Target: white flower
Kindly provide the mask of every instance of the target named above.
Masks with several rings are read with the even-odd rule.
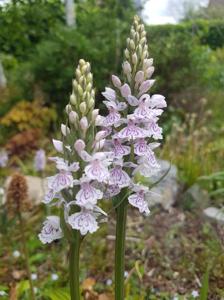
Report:
[[[194,290],[193,290],[191,294],[193,298],[195,298],[199,297],[199,295],[198,291]]]
[[[63,159],[64,158],[58,157],[50,157],[48,158],[51,162],[52,161],[56,163],[56,167],[59,171],[76,172],[79,168],[79,164],[78,162],[74,162],[70,164],[69,165],[68,161]]]
[[[50,243],[55,240],[59,239],[63,237],[63,233],[61,228],[60,225],[60,218],[56,216],[48,216],[46,220],[43,224],[43,227],[40,234],[38,236],[41,241],[43,244]]]
[[[13,251],[13,257],[16,258],[20,257],[21,255],[21,254],[18,250],[14,250],[16,251]]]
[[[111,171],[110,169],[110,175],[109,184],[112,185],[119,186],[121,188],[125,187],[129,185],[131,180],[129,176],[126,172],[122,170],[122,167],[118,165],[119,166],[115,166]]]
[[[82,207],[84,207],[88,209],[92,209],[97,203],[98,198],[99,199],[102,199],[103,195],[103,193],[99,190],[95,188],[90,184],[89,180],[83,180],[83,182],[81,184],[81,188],[77,194],[76,197],[76,204]]]
[[[113,282],[111,279],[107,279],[106,284],[107,286],[111,286]]]
[[[73,214],[68,217],[68,222],[71,226],[74,229],[79,230],[82,235],[86,235],[88,232],[92,233],[96,231],[99,227],[96,220],[94,215],[91,211],[83,210],[82,212],[76,213]]]
[[[53,273],[52,275],[51,273],[51,277],[52,281],[56,281],[60,278],[59,277],[56,273]]]
[[[145,213],[147,216],[150,212],[150,210],[149,210],[147,201],[145,199],[146,194],[149,192],[148,188],[142,185],[137,185],[137,184],[133,186],[132,190],[136,193],[131,195],[128,198],[129,203],[133,206],[139,209],[140,213]]]
[[[31,279],[34,281],[37,280],[37,276],[38,277],[36,273],[32,273],[31,275]]]
[[[5,291],[1,290],[0,291],[0,296],[7,296],[7,293]]]
[[[109,174],[108,167],[111,163],[111,159],[107,157],[106,153],[102,152],[99,152],[94,154],[91,156],[86,153],[87,155],[85,158],[85,160],[90,162],[85,168],[85,172],[87,177],[90,179],[96,180],[99,182],[106,182],[108,179],[110,175]]]
[[[106,91],[101,94],[108,100],[111,101],[115,101],[116,97],[116,93],[113,89],[106,87],[105,90]]]

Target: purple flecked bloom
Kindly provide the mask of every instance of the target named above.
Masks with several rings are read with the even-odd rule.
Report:
[[[115,138],[114,140],[113,138],[113,148],[112,150],[114,154],[115,159],[116,158],[122,158],[124,156],[129,155],[131,150],[130,146],[128,146],[122,145],[121,141],[119,139]]]
[[[0,151],[0,167],[6,167],[7,165],[8,160],[8,156],[7,152],[3,149],[1,150]]]
[[[103,192],[93,186],[90,181],[87,177],[85,177],[79,180],[80,184],[80,189],[78,193],[76,195],[76,204],[81,207],[83,207],[87,209],[93,209],[96,204],[98,199],[102,199],[103,197]]]
[[[68,222],[73,229],[79,230],[82,235],[86,235],[88,232],[92,233],[96,231],[99,227],[94,214],[91,210],[85,210],[85,209],[80,212],[76,213],[73,214],[68,217]]]
[[[46,155],[44,150],[42,149],[41,149],[37,151],[36,152],[34,160],[34,167],[36,171],[44,171],[46,166]]]
[[[123,170],[122,171],[122,166],[118,165],[117,165],[110,171],[110,175],[109,184],[112,185],[116,185],[120,187],[118,188],[122,188],[128,186],[129,186],[131,180],[128,174]]]
[[[60,225],[60,218],[56,216],[48,216],[46,220],[43,225],[43,227],[40,234],[38,236],[40,240],[43,244],[50,243],[55,240],[57,240],[63,237],[63,233],[61,228]]]
[[[148,204],[145,198],[145,197],[149,191],[149,189],[143,185],[134,185],[133,188],[133,190],[135,193],[129,196],[128,199],[129,203],[133,206],[139,209],[139,212],[147,215],[151,212],[150,211],[148,207]]]

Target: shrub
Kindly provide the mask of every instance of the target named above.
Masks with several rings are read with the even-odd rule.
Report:
[[[0,29],[1,27],[0,36],[0,52],[11,54],[21,59],[26,58],[28,54],[34,50],[36,44],[46,37],[56,24],[65,22],[64,21],[63,3],[59,0],[40,0],[36,1],[20,0],[16,0],[0,6]]]
[[[13,132],[22,131],[27,130],[32,128],[44,130],[49,130],[49,127],[56,118],[56,114],[53,108],[44,107],[38,100],[31,102],[21,101],[14,106],[4,117],[0,119],[0,125],[9,128]]]

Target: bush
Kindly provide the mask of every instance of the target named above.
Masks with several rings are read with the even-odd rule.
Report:
[[[60,0],[40,0],[36,1],[20,0],[16,0],[4,5],[0,6],[0,52],[2,52],[13,55],[21,59],[26,58],[34,49],[36,44],[37,44],[46,37],[56,24],[64,22],[64,16],[63,5]]]
[[[215,49],[224,46],[224,33],[223,35],[224,27],[224,20],[202,20],[198,19],[193,21],[183,22],[179,24],[174,25],[170,24],[164,25],[148,26],[148,31],[150,34],[150,38],[153,40],[157,38],[163,38],[171,36],[173,34],[179,34],[187,36],[191,38],[194,37],[199,38],[200,43],[204,45],[208,45],[211,49]]]
[[[6,127],[13,133],[20,131],[28,130],[33,128],[38,129],[45,130],[49,130],[51,124],[56,118],[56,114],[53,108],[44,107],[40,101],[26,102],[28,101],[20,101],[2,118],[0,120],[0,125]]]

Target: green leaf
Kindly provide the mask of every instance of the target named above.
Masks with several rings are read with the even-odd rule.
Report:
[[[45,292],[44,291],[44,296],[45,296],[51,299],[52,300],[70,300],[70,296],[69,292],[65,289],[61,288],[62,289],[55,289],[49,290]]]
[[[29,281],[27,280],[22,280],[24,281],[20,281],[17,286],[17,293],[19,297],[26,291],[30,289]]]
[[[208,299],[209,285],[209,268],[207,268],[206,272],[203,277],[201,290],[200,291],[200,300],[206,300]]]

